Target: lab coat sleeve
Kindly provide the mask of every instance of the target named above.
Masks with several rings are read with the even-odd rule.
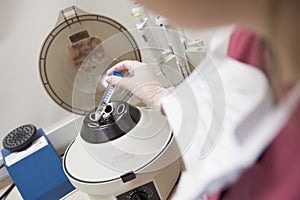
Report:
[[[239,157],[236,153],[238,146],[233,134],[236,126],[261,100],[264,95],[267,82],[263,74],[258,70],[229,58],[223,57],[213,57],[207,56],[193,72],[190,76],[172,91],[171,94],[162,99],[162,105],[174,134],[179,149],[182,155],[184,165],[184,169],[179,183],[172,199],[196,199],[203,194],[213,192],[221,188],[226,184],[235,180],[238,174],[236,168],[240,163]]]

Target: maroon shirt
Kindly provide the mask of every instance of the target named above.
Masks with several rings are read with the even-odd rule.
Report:
[[[217,199],[236,200],[300,200],[300,101],[298,100],[297,106],[287,123],[253,166],[244,171],[236,182],[221,193],[209,196],[209,200]],[[230,39],[228,51],[228,56],[232,57],[238,60],[252,65],[261,69],[263,54],[262,47],[260,39],[250,32],[242,28],[238,28],[233,33]]]

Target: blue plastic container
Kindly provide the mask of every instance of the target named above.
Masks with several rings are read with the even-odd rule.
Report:
[[[5,149],[1,150],[2,155],[6,168],[19,191],[24,199],[25,200],[58,200],[66,195],[75,189],[71,184],[64,173],[61,160],[42,129],[37,129],[36,138],[31,146],[20,152],[11,152]]]

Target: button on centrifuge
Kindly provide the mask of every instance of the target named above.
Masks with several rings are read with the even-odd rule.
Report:
[[[135,188],[131,190],[117,196],[117,200],[161,200],[160,196],[159,196],[158,192],[155,187],[153,182],[150,182]]]
[[[150,199],[147,193],[143,191],[138,191],[136,192],[135,192],[132,194],[130,199],[133,200],[149,200]]]

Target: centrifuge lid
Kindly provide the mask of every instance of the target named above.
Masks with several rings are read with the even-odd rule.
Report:
[[[112,19],[104,16],[86,13],[74,6],[61,11],[56,25],[44,42],[39,59],[39,66],[42,82],[47,92],[56,103],[67,110],[77,114],[85,114],[96,107],[106,88],[100,83],[107,69],[117,62],[124,60],[136,60],[141,61],[141,56],[137,44],[132,36],[124,26]],[[87,33],[91,37],[99,38],[101,42],[94,50],[92,50],[80,67],[76,67],[72,59],[72,55],[68,49],[72,43],[70,36],[73,36],[80,32]],[[116,93],[119,95],[116,99],[125,101],[129,94],[123,90]],[[118,51],[121,47],[122,51]],[[90,56],[91,52],[94,55]]]

